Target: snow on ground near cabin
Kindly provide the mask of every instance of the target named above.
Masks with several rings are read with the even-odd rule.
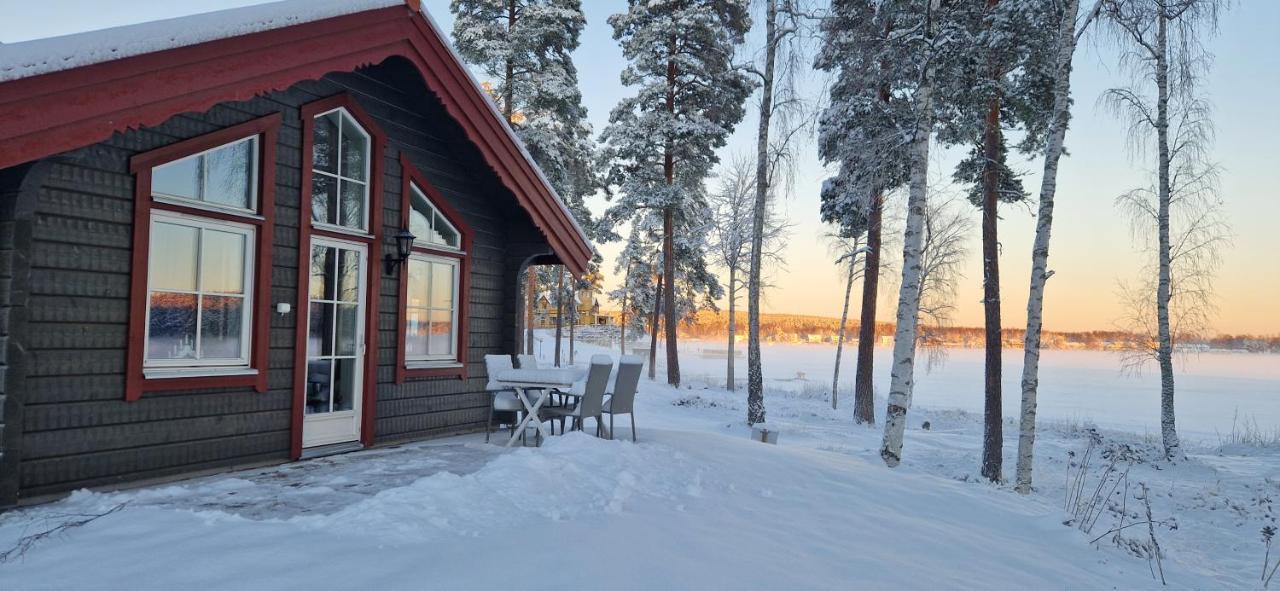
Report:
[[[1041,433],[1037,493],[1024,498],[1003,487],[977,482],[981,418],[958,410],[913,408],[902,467],[889,471],[876,456],[880,431],[850,426],[845,408],[834,412],[821,390],[797,381],[771,380],[767,400],[771,426],[781,430],[780,446],[748,441],[743,395],[701,386],[697,381],[678,391],[645,381],[637,409],[640,443],[598,440],[581,434],[552,438],[541,448],[504,449],[473,435],[380,449],[118,493],[76,493],[64,501],[0,515],[0,551],[75,514],[95,514],[127,502],[123,510],[34,545],[24,556],[0,566],[0,589],[130,588],[295,589],[621,588],[830,589],[1155,589],[1148,563],[1105,541],[1093,546],[1088,541],[1112,526],[1105,514],[1093,536],[1061,524],[1066,452],[1083,450],[1087,439],[1078,425],[1047,423]],[[1199,447],[1189,461],[1175,465],[1151,460],[1136,465],[1131,478],[1151,485],[1156,519],[1176,519],[1177,530],[1159,529],[1170,586],[1177,589],[1253,588],[1262,550],[1257,530],[1274,515],[1270,499],[1280,499],[1280,449],[1239,447],[1229,452]],[[1141,454],[1159,455],[1139,434],[1105,431],[1107,442],[1128,442]],[[1005,454],[1011,458],[1017,435],[1009,423]],[[601,349],[579,344],[579,362]]]
[[[0,82],[39,75],[117,59],[269,30],[380,8],[404,4],[404,0],[285,0],[264,4],[29,41],[0,45]]]

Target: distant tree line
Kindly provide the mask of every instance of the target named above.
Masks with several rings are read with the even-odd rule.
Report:
[[[839,330],[840,319],[826,317],[784,314],[762,314],[760,322],[760,337],[767,342],[800,342],[814,338],[827,342],[834,342]],[[1093,330],[1089,331],[1043,331],[1041,336],[1044,349],[1130,350],[1142,346],[1145,336],[1118,330]],[[1280,353],[1280,336],[1236,335],[1220,335],[1188,338],[1182,342],[1183,346],[1200,348],[1261,353]],[[729,315],[722,311],[703,310],[697,314],[693,322],[680,324],[680,335],[685,338],[701,340],[721,340],[728,327]],[[980,347],[984,345],[986,330],[982,327],[931,327],[928,337],[946,346],[967,347]],[[1001,333],[1006,346],[1018,347],[1024,339],[1024,329],[1006,328]],[[892,322],[877,322],[874,326],[875,338],[891,337],[896,333]],[[861,326],[852,319],[849,325],[855,333]],[[739,313],[736,322],[741,325],[746,315]]]

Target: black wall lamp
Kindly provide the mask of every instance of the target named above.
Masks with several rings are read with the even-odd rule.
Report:
[[[396,253],[384,255],[384,265],[385,273],[389,275],[394,274],[398,267],[408,260],[412,251],[412,245],[417,237],[407,229],[402,229],[394,235],[396,247]]]

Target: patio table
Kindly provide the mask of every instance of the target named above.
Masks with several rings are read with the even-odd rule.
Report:
[[[525,416],[513,431],[511,437],[505,446],[510,447],[524,432],[529,422],[538,416],[539,411],[549,397],[552,389],[568,390],[574,383],[585,377],[585,370],[578,368],[531,368],[505,370],[493,376],[497,382],[514,390],[526,410]],[[535,424],[541,437],[548,437],[540,419]],[[539,390],[540,393],[536,400],[531,402],[528,394],[528,390]]]

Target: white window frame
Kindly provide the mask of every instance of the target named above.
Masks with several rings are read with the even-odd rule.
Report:
[[[408,214],[412,220],[413,200],[415,195],[420,197],[431,209],[433,214],[429,221],[431,232],[435,229],[434,221],[437,217],[442,220],[456,236],[457,246],[452,245],[429,242],[426,237],[415,237],[414,246],[420,248],[434,249],[462,253],[462,234],[458,229],[439,209],[423,190],[419,188],[416,182],[410,181],[410,197]]]
[[[459,323],[462,264],[460,259],[414,252],[410,257],[409,265],[416,261],[431,264],[445,264],[453,267],[453,275],[451,321],[450,339],[452,354],[428,355],[408,355],[406,347],[405,359],[406,367],[412,369],[428,367],[457,366],[461,345],[459,341],[460,328]],[[443,309],[430,306],[410,306],[406,297],[405,303],[406,333],[408,329],[407,322],[409,310],[438,311]],[[430,298],[433,274],[427,273],[427,293]],[[408,273],[407,266],[402,272]]]
[[[244,142],[251,142],[251,151],[250,198],[249,207],[243,208],[159,192],[152,187],[152,198],[158,201],[204,209],[241,214],[247,214],[251,217],[257,217],[259,197],[260,153],[260,134],[255,134],[176,159],[152,166],[153,179],[155,170],[163,167],[199,157]],[[202,168],[201,178],[202,190],[208,184],[208,168]]]
[[[196,320],[196,346],[198,352],[201,345],[201,322],[202,308],[199,301],[204,294],[200,267],[203,255],[203,238],[198,242],[195,274],[197,287],[194,291],[178,290],[154,290],[151,283],[150,252],[148,253],[145,330],[143,349],[143,365],[145,377],[193,377],[205,375],[235,375],[258,373],[251,366],[254,301],[254,280],[257,255],[257,228],[250,224],[242,224],[161,210],[152,210],[149,223],[153,229],[156,223],[166,223],[238,234],[245,238],[243,284],[244,313],[242,323],[241,346],[241,357],[236,359],[199,359],[199,352],[196,359],[150,359],[151,297],[155,291],[171,293],[189,293],[197,295]],[[159,247],[164,245],[150,244],[149,250]],[[214,294],[223,296],[235,294]]]
[[[337,107],[314,115],[311,128],[312,140],[314,143],[315,121],[335,112],[339,112],[339,121],[337,139],[338,153],[336,159],[337,174],[319,170],[315,167],[314,148],[307,156],[310,160],[312,187],[304,188],[306,198],[311,199],[316,175],[327,176],[336,182],[336,191],[337,205],[335,219],[341,220],[342,182],[358,183],[364,187],[364,198],[363,217],[360,228],[344,226],[339,223],[330,223],[311,219],[313,227],[362,236],[369,236],[369,226],[371,202],[372,164],[374,149],[372,136],[352,113],[344,107]],[[366,153],[364,160],[364,181],[343,175],[342,158],[342,145],[343,129],[342,122],[344,118],[349,120],[365,139]]]

